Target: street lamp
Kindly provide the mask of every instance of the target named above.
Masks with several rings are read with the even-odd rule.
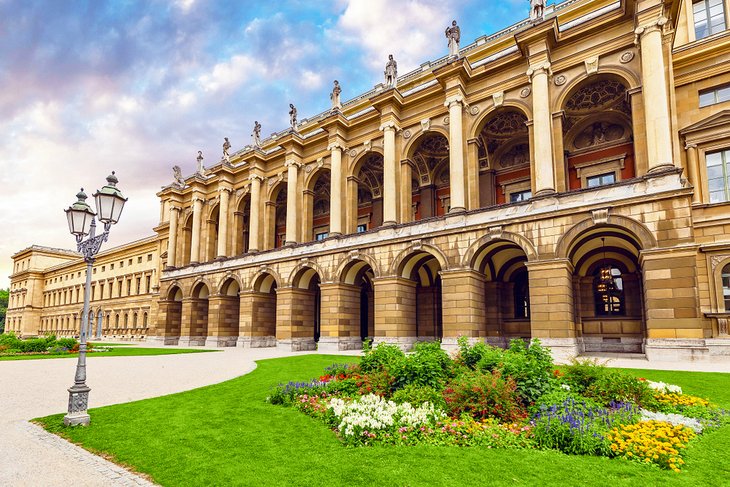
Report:
[[[84,293],[84,304],[80,334],[79,353],[75,376],[74,385],[68,389],[69,394],[68,413],[64,417],[64,425],[89,425],[90,418],[87,412],[89,388],[86,384],[86,337],[88,326],[89,307],[92,270],[96,255],[99,251],[103,242],[107,241],[111,225],[118,222],[124,205],[127,200],[115,185],[119,182],[114,172],[106,178],[107,184],[93,195],[96,201],[97,214],[85,201],[87,196],[82,189],[76,196],[78,200],[65,211],[68,221],[70,233],[76,237],[77,249],[82,254],[87,265]],[[96,237],[96,216],[104,226],[104,232]]]

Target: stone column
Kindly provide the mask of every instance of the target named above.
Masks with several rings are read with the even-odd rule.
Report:
[[[277,289],[276,306],[276,331],[277,347],[290,351],[315,350],[316,344],[314,337],[314,299],[312,291],[291,287]]]
[[[644,100],[644,110],[646,126],[646,140],[648,152],[648,162],[649,172],[673,166],[671,130],[668,103],[668,96],[667,81],[662,44],[662,29],[668,20],[662,16],[650,24],[641,26],[634,31],[640,43],[641,55],[641,67],[642,89]]]
[[[335,283],[324,283],[320,285],[321,295],[321,333],[318,348],[319,352],[331,352],[345,350],[358,350],[363,346],[360,334],[360,287],[351,284]]]
[[[176,267],[176,262],[177,236],[178,230],[178,213],[181,209],[175,206],[171,206],[170,209],[169,224],[168,239],[167,262],[167,267]]]
[[[417,340],[416,317],[416,283],[412,280],[400,277],[374,278],[374,326],[375,332],[374,343],[384,342],[397,344],[405,349],[409,349]]]
[[[532,66],[528,69],[527,74],[530,78],[532,85],[533,119],[534,131],[534,166],[535,170],[532,176],[535,182],[536,195],[555,193],[552,134],[549,86],[550,63],[544,62],[543,64]]]
[[[392,122],[388,122],[381,125],[380,129],[384,134],[384,168],[383,197],[384,201],[383,214],[383,225],[393,225],[398,222],[397,217],[397,175],[398,167],[396,163],[396,152],[395,141],[396,125]]]
[[[460,95],[455,95],[447,98],[445,104],[449,110],[449,147],[450,191],[450,208],[449,213],[454,213],[466,211],[465,196],[465,166],[463,142],[462,116],[463,110],[463,97]]]
[[[253,291],[241,291],[240,296],[239,336],[237,346],[244,348],[276,347],[276,294]]]
[[[251,186],[250,201],[249,232],[249,252],[254,252],[260,250],[260,208],[261,204],[260,199],[260,191],[262,178],[256,174],[249,177]]]
[[[342,159],[342,152],[344,148],[338,143],[334,143],[329,146],[331,153],[331,180],[330,215],[330,235],[342,235],[342,204],[343,200],[342,195],[343,182]]]
[[[227,244],[228,240],[228,226],[229,204],[229,198],[231,190],[230,188],[221,188],[220,191],[219,216],[217,251],[216,258],[222,258],[228,256]]]
[[[190,255],[190,259],[191,263],[196,263],[200,262],[201,248],[200,242],[202,221],[202,205],[203,201],[201,197],[193,197],[193,219]]]
[[[687,163],[689,180],[694,187],[694,191],[692,197],[692,203],[700,203],[702,200],[702,188],[701,179],[699,176],[699,166],[698,149],[696,144],[687,144],[685,148],[687,152]]]
[[[540,339],[543,344],[551,348],[554,358],[567,358],[577,355],[579,350],[575,332],[573,290],[573,266],[568,259],[555,259],[553,260],[528,262],[530,303],[531,337]]]
[[[221,347],[235,346],[237,341],[239,315],[237,306],[238,296],[232,296],[217,294],[208,296],[208,331],[205,343],[206,346]],[[236,326],[232,326],[235,321]]]
[[[200,299],[196,298],[183,298],[181,310],[181,326],[178,344],[185,346],[201,346],[205,344],[205,337],[199,336],[199,325]]]
[[[299,195],[298,186],[298,169],[300,165],[297,161],[290,160],[285,163],[287,170],[287,203],[286,226],[286,231],[285,244],[297,244],[297,225],[299,220],[297,208],[298,210],[297,200]]]
[[[441,271],[442,287],[443,347],[449,350],[457,348],[457,338],[465,335],[471,342],[482,341],[486,335],[485,278],[483,274],[471,269]]]

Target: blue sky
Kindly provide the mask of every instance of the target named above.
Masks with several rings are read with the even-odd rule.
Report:
[[[202,150],[208,163],[219,159],[223,137],[229,137],[235,151],[249,143],[253,120],[261,121],[265,137],[288,126],[288,103],[297,105],[300,120],[328,108],[332,80],[339,79],[345,101],[379,84],[388,53],[394,53],[401,74],[448,52],[443,31],[453,18],[460,22],[463,45],[528,17],[529,0],[476,1],[399,0],[241,1],[191,0],[116,1],[0,0],[0,147],[0,224],[6,233],[0,244],[0,287],[8,286],[12,253],[33,244],[73,248],[62,210],[72,203],[80,185],[90,193],[102,185],[107,174],[116,169],[121,190],[131,199],[106,248],[149,235],[160,217],[155,191],[172,180],[171,166],[180,165],[186,175],[194,170],[197,151]]]

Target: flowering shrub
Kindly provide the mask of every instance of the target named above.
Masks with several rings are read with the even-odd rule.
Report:
[[[492,418],[479,421],[466,417],[462,419],[438,422],[435,428],[423,430],[423,442],[430,444],[442,446],[446,445],[495,448],[526,448],[535,447],[532,438],[532,425],[521,423],[500,424]]]
[[[563,377],[562,378],[565,384],[569,386],[571,391],[582,394],[607,371],[606,365],[601,364],[595,359],[576,359],[572,360],[570,364],[564,367]]]
[[[397,404],[374,394],[369,394],[353,401],[347,401],[337,398],[332,398],[327,405],[339,422],[337,429],[347,444],[367,444],[368,440],[386,435],[402,434],[410,427],[432,426],[445,415],[442,411],[435,409],[433,405],[426,403],[414,408],[410,403]]]
[[[652,421],[665,422],[675,426],[680,425],[684,426],[692,430],[699,435],[703,430],[703,426],[699,420],[695,418],[692,418],[673,413],[668,413],[654,412],[643,409],[641,411],[641,417],[642,421]]]
[[[680,452],[685,449],[688,441],[695,437],[695,433],[690,429],[681,425],[675,425],[665,422],[651,420],[633,424],[622,425],[611,430],[607,436],[610,443],[610,449],[613,455],[646,463],[652,463],[664,468],[679,472],[681,466],[684,462]]]
[[[613,401],[621,401],[630,402],[642,406],[654,402],[654,395],[652,390],[647,383],[619,370],[612,369],[606,371],[602,374],[585,390],[584,394],[588,397],[592,398],[605,405]]]
[[[662,382],[656,382],[648,380],[645,380],[648,386],[652,389],[661,393],[671,393],[682,394],[682,390],[680,386],[669,384]]]
[[[441,391],[428,386],[418,386],[414,384],[410,384],[392,394],[392,399],[395,403],[402,403],[407,402],[413,404],[421,404],[425,402],[428,402],[441,409],[445,409],[446,405],[445,401],[442,395]]]
[[[299,381],[291,381],[286,384],[280,384],[274,388],[274,389],[266,400],[272,404],[290,404],[294,399],[296,397],[303,394],[313,395],[317,395],[324,390],[326,383],[318,380],[312,380],[307,382]]]
[[[609,443],[604,436],[614,425],[634,422],[637,416],[637,412],[633,405],[626,403],[612,403],[610,408],[595,407],[588,407],[585,402],[577,402],[573,398],[569,398],[559,405],[543,406],[533,419],[535,441],[540,447],[557,449],[569,454],[606,455],[609,451]]]
[[[489,418],[494,418],[509,422],[515,421],[525,417],[526,412],[517,395],[515,382],[510,378],[502,378],[500,372],[496,371],[485,374],[478,371],[468,371],[457,377],[447,384],[443,392],[447,410],[453,417],[459,417],[464,414],[470,415],[476,419]]]

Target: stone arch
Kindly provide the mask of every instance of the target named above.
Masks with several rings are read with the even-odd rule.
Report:
[[[179,282],[175,281],[167,288],[166,295],[167,300],[172,301],[182,301],[183,297],[185,294],[182,286]]]
[[[227,273],[221,280],[219,285],[217,288],[217,293],[222,295],[237,296],[239,291],[243,288],[240,277],[233,273]],[[235,284],[236,289],[235,294],[230,294],[231,286],[232,283],[236,283]]]
[[[503,109],[513,109],[522,112],[526,117],[529,122],[532,118],[532,113],[531,106],[524,102],[517,100],[505,100],[505,102],[498,106],[493,105],[479,114],[472,123],[468,133],[469,135],[469,139],[477,138],[486,121],[492,117],[496,111]]]
[[[283,282],[281,277],[277,271],[271,267],[267,266],[262,266],[252,277],[248,287],[253,290],[259,292],[269,292],[274,287],[277,288],[283,285]],[[262,291],[262,286],[266,287],[266,291]],[[271,277],[271,280],[266,280]],[[273,281],[273,286],[272,285],[272,279]]]
[[[277,175],[277,180],[272,184],[267,186],[265,193],[266,196],[265,199],[266,202],[275,202],[278,194],[280,190],[285,189],[287,185],[287,181],[283,178],[279,179]]]
[[[586,74],[579,76],[567,83],[562,89],[553,106],[553,112],[560,111],[570,97],[574,95],[578,88],[587,81],[592,81],[602,78],[612,78],[617,79],[625,85],[628,91],[642,86],[640,80],[635,73],[630,70],[616,66],[600,66],[598,72],[590,75]]]
[[[479,250],[484,246],[493,241],[501,239],[511,241],[523,250],[527,257],[528,261],[532,261],[538,258],[537,250],[531,240],[524,236],[516,233],[504,231],[498,234],[488,234],[481,237],[471,244],[470,244],[461,261],[461,267],[466,268],[474,268],[474,260],[478,254]]]
[[[724,268],[730,264],[730,256],[719,257],[713,256],[711,260],[711,283],[710,288],[714,290],[713,292],[716,302],[716,309],[721,312],[725,311],[726,312],[730,311],[730,306],[727,305],[723,292],[723,287],[722,276]]]
[[[379,266],[377,261],[371,256],[362,252],[358,251],[356,253],[350,254],[340,260],[334,275],[333,278],[337,279],[339,282],[351,284],[354,282],[354,276],[360,269],[354,270],[352,266],[359,266],[360,263],[370,266],[376,278],[381,276],[380,266]],[[355,272],[353,275],[353,269]]]
[[[419,141],[430,133],[437,133],[442,136],[446,138],[448,144],[450,143],[448,130],[446,128],[439,126],[432,126],[428,130],[424,131],[422,130],[418,133],[413,135],[406,143],[403,148],[402,154],[406,156],[407,159],[411,159],[413,155],[414,149],[417,148],[420,143]]]
[[[403,272],[408,263],[409,258],[418,253],[426,253],[437,259],[441,270],[448,270],[451,268],[447,257],[439,248],[429,244],[421,244],[419,245],[411,245],[400,252],[393,260],[393,262],[389,270],[389,275],[399,276],[403,276]]]
[[[307,289],[312,279],[317,275],[321,281],[329,281],[329,277],[322,267],[321,267],[316,263],[312,261],[307,261],[298,263],[291,272],[288,281],[289,285],[296,288],[300,288]]]
[[[375,153],[380,155],[384,157],[384,152],[382,148],[376,147],[372,147],[367,150],[363,150],[354,157],[351,158],[349,165],[348,176],[357,176],[360,169],[367,156]]]
[[[582,234],[589,230],[600,226],[613,227],[621,229],[633,236],[640,245],[642,250],[656,248],[658,244],[656,239],[651,231],[643,224],[631,218],[620,215],[609,215],[605,223],[596,224],[592,218],[587,218],[576,224],[561,236],[555,248],[555,256],[559,258],[568,258],[571,248],[579,241]]]
[[[328,163],[324,164],[318,165],[308,173],[306,171],[307,165],[303,166],[302,170],[305,175],[304,182],[303,186],[305,190],[309,190],[312,191],[318,179],[325,173],[331,171],[330,164]]]
[[[205,287],[208,294],[210,294],[212,290],[216,289],[209,280],[205,277],[201,276],[194,281],[190,287],[190,292],[189,297],[197,298],[196,293],[199,293],[201,290],[201,285]]]

